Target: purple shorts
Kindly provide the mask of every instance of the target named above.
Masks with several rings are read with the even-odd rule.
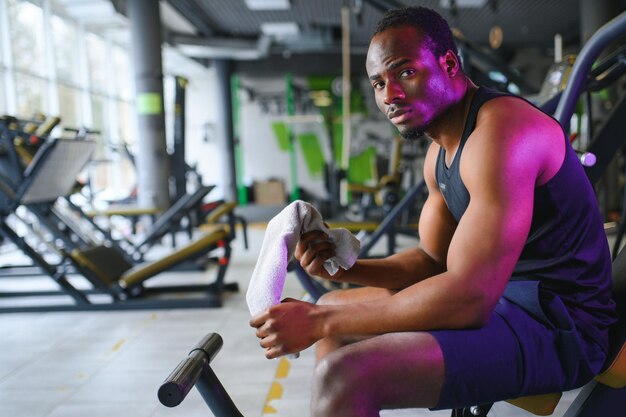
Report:
[[[541,394],[565,391],[579,387],[590,381],[603,365],[606,356],[599,346],[583,338],[576,329],[565,310],[566,320],[560,320],[557,326],[550,321],[540,319],[503,297],[497,305],[489,323],[480,329],[431,331],[442,349],[445,366],[445,380],[438,404],[432,409],[449,409],[491,403],[527,395]]]

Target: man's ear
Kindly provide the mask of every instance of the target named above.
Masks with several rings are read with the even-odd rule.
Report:
[[[457,75],[460,70],[460,62],[458,57],[455,53],[449,50],[444,54],[439,59],[440,64],[449,76],[451,78]]]

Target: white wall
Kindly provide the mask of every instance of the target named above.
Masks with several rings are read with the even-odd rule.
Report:
[[[289,152],[281,151],[272,129],[272,123],[276,121],[285,121],[285,115],[271,114],[263,114],[258,100],[252,99],[244,92],[240,92],[240,126],[243,161],[244,182],[249,186],[255,181],[264,181],[270,179],[281,179],[284,183],[288,195],[292,187],[292,183]],[[297,161],[297,185],[310,193],[319,197],[326,197],[323,177],[317,178],[311,177],[306,166],[298,145],[296,149]],[[285,87],[284,77],[266,79],[242,80],[242,84],[252,86],[257,92],[266,93],[278,93],[284,95]],[[317,135],[319,139],[326,158],[330,158],[330,150],[327,145],[328,139],[323,126],[318,122],[309,122],[292,125],[293,133],[298,134],[311,132]]]
[[[171,48],[165,47],[163,53],[163,65],[166,76],[165,91],[165,105],[171,109],[167,113],[172,115],[173,97],[172,75],[185,76],[189,81],[186,92],[186,161],[191,165],[196,164],[206,186],[213,183],[216,187],[209,196],[213,199],[222,198],[224,194],[223,166],[225,158],[219,145],[221,139],[215,117],[217,106],[221,105],[217,93],[217,76],[213,69],[204,67],[184,57]],[[245,91],[240,91],[239,97],[240,111],[240,141],[242,152],[244,185],[251,186],[254,181],[265,181],[269,179],[278,179],[284,182],[286,194],[290,194],[292,184],[289,153],[280,150],[272,128],[272,123],[285,117],[274,112],[267,114],[262,111],[258,98],[252,97]],[[357,153],[370,143],[363,139],[367,132],[375,133],[383,140],[375,145],[380,149],[387,149],[391,141],[392,131],[389,122],[380,118],[374,106],[367,118],[353,120],[353,131],[352,152]],[[328,198],[323,177],[315,178],[310,176],[299,146],[297,146],[297,185],[318,198]],[[241,84],[263,94],[276,94],[284,97],[285,77],[277,76],[270,78],[241,79]],[[328,136],[324,126],[319,122],[308,122],[292,125],[294,134],[313,133],[319,138],[326,160],[330,159],[331,154]],[[169,117],[166,121],[168,142],[173,140],[172,121]],[[305,86],[305,80],[295,78],[293,84]]]

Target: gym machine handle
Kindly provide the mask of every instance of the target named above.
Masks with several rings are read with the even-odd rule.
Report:
[[[623,12],[596,31],[583,47],[578,56],[573,66],[564,91],[559,102],[554,115],[563,127],[568,126],[575,107],[588,75],[594,62],[607,46],[620,37],[626,34],[626,12]]]
[[[216,417],[243,417],[234,404],[232,400],[209,365],[223,345],[223,340],[218,333],[208,333],[166,379],[158,390],[158,397],[160,402],[167,407],[174,407],[180,404],[195,385],[204,400]]]

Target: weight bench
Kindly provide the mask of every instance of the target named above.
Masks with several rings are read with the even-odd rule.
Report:
[[[189,217],[187,232],[191,239],[193,223],[191,217],[206,195],[216,187],[212,185],[210,186],[201,186],[192,193],[186,193],[181,197],[157,218],[141,241],[134,243],[130,243],[128,250],[130,255],[137,260],[143,260],[146,253],[152,246],[163,238],[166,234],[171,233],[172,237],[173,246],[176,247],[176,232],[180,230],[181,223],[184,217]],[[85,213],[88,217],[103,216],[109,217],[118,215],[136,218],[145,215],[149,215],[154,216],[158,211],[154,208],[143,208],[136,206],[116,206],[106,210],[89,211]],[[194,219],[196,223],[198,219]]]
[[[222,218],[226,216],[228,218],[227,222],[233,231],[235,228],[235,223],[239,223],[241,225],[244,244],[244,248],[248,250],[249,244],[247,229],[247,220],[241,216],[236,215],[234,211],[237,206],[237,203],[220,201],[215,203],[217,204],[206,216],[204,225],[200,225],[202,230],[207,227],[212,227],[212,225],[218,224]]]
[[[155,261],[137,264],[120,248],[112,242],[97,246],[72,244],[45,215],[56,200],[69,194],[79,173],[88,161],[95,146],[95,142],[61,139],[49,140],[40,148],[20,183],[0,181],[0,190],[7,198],[10,203],[2,207],[0,215],[0,232],[31,258],[37,267],[52,278],[60,286],[60,291],[34,291],[19,293],[0,293],[3,297],[48,296],[69,295],[73,300],[73,304],[64,303],[0,308],[0,311],[43,311],[82,310],[194,307],[210,307],[221,306],[221,291],[238,289],[236,285],[225,285],[223,281],[230,257],[230,242],[233,238],[233,230],[227,225],[217,225],[198,239]],[[164,286],[147,288],[143,285],[147,279],[187,260],[195,259],[219,250],[223,253],[214,257],[218,264],[217,279],[212,284]],[[7,219],[21,205],[37,215],[43,227],[62,242],[61,246],[47,242],[49,248],[59,255],[61,262],[53,265],[13,229]],[[93,287],[88,289],[79,289],[68,280],[67,273],[80,272]],[[148,296],[152,293],[163,293],[176,292],[176,297],[152,299]],[[89,295],[109,295],[111,302],[95,302]],[[179,292],[203,292],[204,297],[180,297]]]
[[[211,230],[206,232],[203,236],[156,260],[135,264],[129,262],[125,254],[115,247],[110,247],[102,245],[82,250],[74,249],[70,255],[78,270],[95,286],[112,294],[117,302],[145,296],[151,293],[176,292],[203,292],[209,298],[203,301],[193,302],[194,306],[221,306],[220,294],[224,291],[238,291],[237,283],[224,284],[225,273],[230,262],[231,251],[229,242],[232,238],[229,229],[226,225],[215,225]],[[218,257],[214,257],[218,265],[217,277],[211,284],[195,285],[144,286],[145,281],[160,273],[168,270],[185,261],[194,259],[221,248],[222,254]]]

